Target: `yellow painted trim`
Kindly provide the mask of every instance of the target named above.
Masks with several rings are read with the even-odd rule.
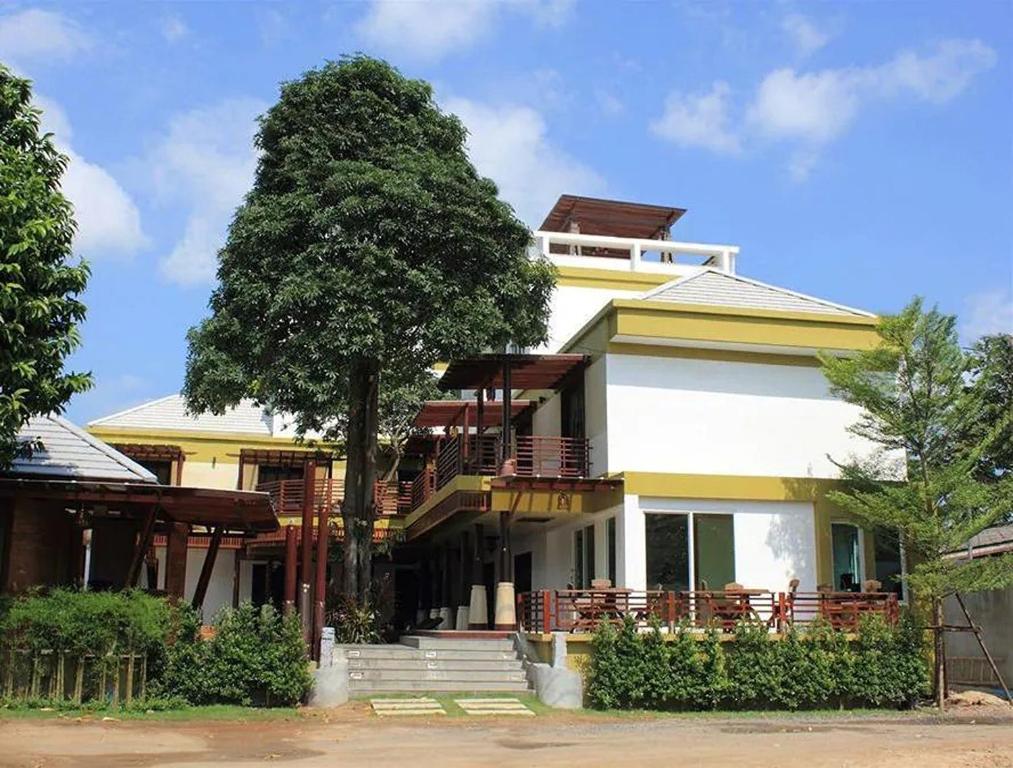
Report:
[[[96,426],[88,429],[89,433],[107,442],[114,443],[168,444],[180,446],[188,461],[207,462],[238,464],[238,453],[242,448],[284,450],[299,450],[310,452],[320,449],[331,450],[333,446],[323,443],[312,446],[296,442],[293,438],[262,437],[232,433],[217,433],[189,431],[130,428],[131,429]]]
[[[646,339],[681,339],[701,342],[762,345],[792,348],[839,350],[863,350],[875,348],[880,342],[874,323],[830,320],[825,317],[818,320],[790,313],[749,315],[738,312],[723,312],[711,307],[700,309],[675,306],[671,307],[647,306],[650,302],[639,305],[629,302],[612,301],[617,308],[616,332],[627,339],[639,337]]]
[[[612,342],[607,345],[606,350],[609,354],[689,359],[807,367],[817,367],[821,365],[819,359],[813,355],[795,355],[706,348]]]
[[[684,276],[680,274],[667,275],[663,274],[578,267],[565,265],[556,267],[557,275],[557,285],[568,287],[579,287],[631,291],[647,291]]]
[[[622,500],[622,489],[595,491],[532,490],[517,490],[506,488],[496,488],[491,490],[490,507],[491,511],[511,511],[520,516],[531,514],[542,516],[563,517],[592,513],[620,504]]]
[[[813,501],[821,497],[829,490],[840,486],[840,481],[827,479],[754,476],[711,475],[645,472],[621,472],[624,481],[625,493],[646,496],[685,498],[773,501]]]
[[[856,325],[876,327],[880,319],[874,316],[844,315],[744,307],[736,307],[707,304],[682,303],[644,299],[627,299],[615,298],[610,303],[617,309],[652,310],[670,313],[687,314],[698,314],[755,318],[783,319],[810,322],[826,325]]]
[[[405,519],[404,526],[407,528],[452,494],[459,491],[472,492],[481,492],[488,491],[491,486],[491,478],[484,476],[458,475],[451,479],[448,483],[438,490],[417,509],[409,514]]]

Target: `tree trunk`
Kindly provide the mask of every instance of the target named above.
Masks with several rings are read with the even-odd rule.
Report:
[[[945,658],[943,601],[939,598],[933,598],[933,605],[934,659],[935,662],[934,683],[935,702],[940,711],[944,711],[946,694]]]
[[[342,509],[344,532],[343,563],[344,567],[343,594],[361,603],[370,596],[371,552],[375,512],[373,496],[376,473],[377,445],[379,366],[375,361],[360,359],[353,363],[350,376],[344,498]]]

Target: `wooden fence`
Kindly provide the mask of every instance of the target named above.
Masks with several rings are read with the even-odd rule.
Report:
[[[90,654],[76,655],[66,651],[46,650],[7,649],[0,653],[0,679],[4,699],[10,701],[65,701],[77,704],[88,702],[103,702],[129,705],[135,697],[143,699],[147,693],[148,660],[146,654],[132,653],[111,654],[101,657]]]

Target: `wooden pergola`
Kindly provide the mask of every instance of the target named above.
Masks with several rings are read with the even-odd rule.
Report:
[[[645,239],[667,239],[670,228],[685,213],[687,209],[568,195],[562,195],[548,214],[539,229],[552,232],[576,232],[583,234]]]

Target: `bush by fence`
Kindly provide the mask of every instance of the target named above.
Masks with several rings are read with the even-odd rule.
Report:
[[[673,636],[665,636],[657,625],[641,633],[631,619],[618,628],[603,623],[594,637],[588,689],[590,701],[596,708],[680,710],[727,709],[806,709],[842,706],[907,706],[926,693],[928,673],[923,651],[923,630],[910,615],[904,615],[896,627],[889,626],[879,615],[864,617],[856,640],[819,623],[804,631],[794,631],[772,640],[765,625],[739,624],[733,642],[720,642],[715,632],[702,637],[683,626]]]
[[[189,606],[137,591],[115,592],[82,592],[57,588],[47,594],[29,594],[0,604],[0,700],[27,706],[184,705],[225,703],[269,706],[292,705],[304,698],[312,684],[305,647],[297,618],[282,619],[270,605],[257,610],[248,604],[221,612],[213,639],[201,640],[198,616]]]
[[[269,604],[257,609],[247,603],[237,609],[225,608],[216,617],[214,636],[208,640],[199,639],[199,623],[193,611],[181,609],[179,626],[174,643],[168,648],[168,661],[160,690],[169,696],[179,696],[193,704],[227,703],[244,705],[279,706],[297,704],[309,692],[312,682],[299,621],[295,616],[282,617]]]

